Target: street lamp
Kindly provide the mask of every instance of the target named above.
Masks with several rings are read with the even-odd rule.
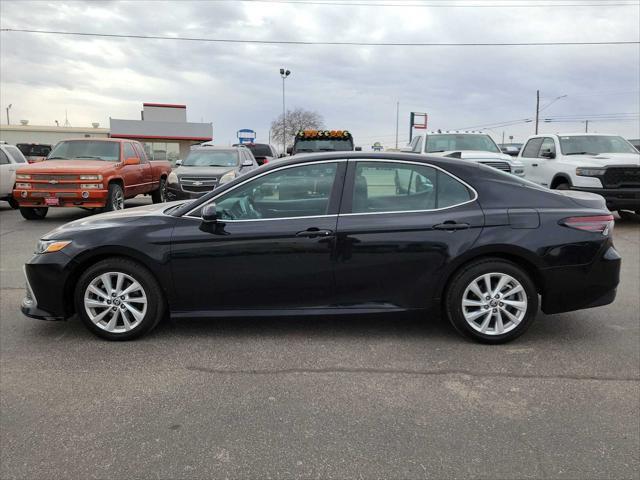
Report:
[[[7,108],[6,106],[7,125],[10,125],[10,121],[9,112],[12,106],[12,104],[9,104]]]
[[[283,68],[280,69],[280,74],[282,78],[282,94],[283,116],[283,154],[286,154],[286,121],[285,98],[285,79],[290,75],[290,71]]]

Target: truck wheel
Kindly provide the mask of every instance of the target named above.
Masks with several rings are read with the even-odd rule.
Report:
[[[570,188],[570,184],[566,183],[559,183],[555,188],[555,189],[560,190],[569,190]]]
[[[151,193],[152,201],[154,203],[164,203],[166,200],[166,179],[161,177],[158,189],[157,189]]]
[[[122,187],[117,183],[110,183],[109,186],[107,201],[103,211],[107,211],[105,212],[120,210],[124,209],[124,193]]]
[[[43,220],[46,216],[48,211],[48,207],[20,207],[19,209],[21,214],[25,219],[30,220]]]

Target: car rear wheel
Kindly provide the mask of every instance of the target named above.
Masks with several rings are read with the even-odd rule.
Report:
[[[471,263],[456,274],[449,286],[446,296],[446,313],[453,326],[461,333],[479,342],[495,344],[510,341],[523,334],[536,316],[538,308],[538,296],[534,283],[525,271],[513,263],[499,259],[486,259]]]
[[[48,207],[20,207],[19,209],[21,214],[25,219],[30,220],[41,220],[45,218],[48,212]]]
[[[129,340],[140,337],[153,329],[163,316],[165,302],[159,285],[151,273],[144,267],[136,262],[121,258],[112,258],[98,262],[82,274],[75,288],[75,303],[76,311],[85,325],[96,335],[109,340]]]
[[[166,179],[161,177],[158,189],[152,192],[151,196],[153,203],[162,203],[166,201]]]
[[[107,201],[103,211],[115,211],[124,209],[124,202],[125,198],[122,186],[117,183],[111,183],[109,185]]]

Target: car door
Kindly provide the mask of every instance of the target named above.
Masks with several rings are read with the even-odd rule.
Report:
[[[125,197],[130,198],[142,193],[146,193],[146,187],[144,184],[144,177],[143,173],[144,169],[141,164],[133,165],[125,165],[123,164],[121,172],[124,179],[125,191]],[[123,142],[123,163],[129,158],[136,158],[140,159],[131,142]]]
[[[13,163],[3,149],[0,149],[0,198],[11,194],[15,180],[15,174],[16,164]]]
[[[134,143],[133,142],[133,146],[137,155],[140,160],[140,165],[142,176],[142,183],[145,185],[143,190],[147,191],[154,190],[157,186],[159,182],[159,176],[153,177],[153,167],[149,162],[143,148],[140,144]]]
[[[471,187],[439,168],[420,162],[379,159],[373,160],[349,161],[338,227],[336,254],[336,303],[358,306],[374,305],[392,308],[425,308],[430,305],[441,279],[441,274],[451,260],[470,248],[478,237],[484,223],[484,215],[477,201],[477,194]]]
[[[521,152],[520,159],[524,165],[525,173],[525,178],[539,184],[544,181],[542,177],[542,173],[540,169],[539,154],[543,139],[542,137],[536,137],[528,140]]]
[[[554,139],[551,137],[544,137],[539,150],[537,162],[536,175],[537,180],[534,181],[545,187],[550,187],[552,181],[557,171],[556,148]]]
[[[201,224],[201,207],[178,219],[172,238],[171,260],[176,296],[175,305],[177,310],[185,312],[210,312],[221,309],[276,309],[322,307],[331,303],[335,292],[333,269],[337,213],[346,167],[345,161],[325,161],[284,166],[253,177],[212,199],[221,217],[213,226]]]

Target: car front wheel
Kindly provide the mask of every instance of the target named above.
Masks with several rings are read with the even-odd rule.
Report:
[[[510,341],[523,334],[536,316],[538,308],[538,296],[534,283],[525,271],[513,263],[499,259],[486,259],[471,263],[458,272],[450,283],[446,296],[446,313],[453,326],[461,333],[479,342],[495,344]]]
[[[85,325],[96,335],[109,340],[129,340],[140,337],[153,329],[163,316],[165,303],[159,284],[148,270],[136,262],[122,258],[111,258],[99,262],[92,266],[81,275],[75,290],[75,303],[76,311]]]
[[[45,218],[48,212],[48,207],[19,207],[20,212],[23,217],[28,220],[41,220]]]

